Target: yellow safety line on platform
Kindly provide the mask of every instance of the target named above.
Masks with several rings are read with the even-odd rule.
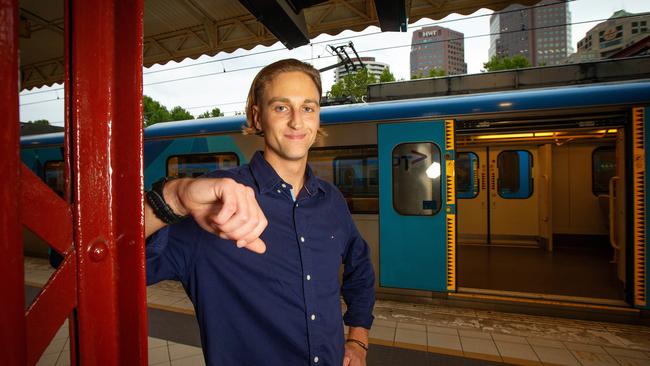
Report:
[[[553,300],[529,299],[501,296],[476,294],[450,293],[448,297],[453,297],[470,299],[493,300],[509,302],[527,303],[534,304],[554,305],[568,307],[585,309],[604,310],[632,313],[639,313],[640,309],[601,305],[577,303],[568,302]]]

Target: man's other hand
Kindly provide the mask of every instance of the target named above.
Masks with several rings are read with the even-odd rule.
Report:
[[[264,253],[266,249],[265,243],[259,238],[266,227],[268,222],[257,201],[253,189],[228,178],[199,178],[197,179],[180,179],[169,182],[171,186],[164,192],[166,201],[171,205],[175,212],[181,215],[190,214],[203,229],[227,240],[233,240],[239,248],[243,247],[257,253]]]
[[[366,359],[367,351],[357,344],[352,342],[345,343],[345,350],[343,362],[343,366],[366,366]]]

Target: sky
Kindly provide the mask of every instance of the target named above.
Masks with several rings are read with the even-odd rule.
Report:
[[[220,53],[213,57],[203,56],[193,60],[188,59],[181,62],[172,62],[143,69],[144,93],[171,109],[178,104],[195,116],[218,106],[227,116],[243,110],[248,89],[256,73],[265,65],[284,58],[295,58],[312,63],[317,68],[323,68],[337,62],[327,49],[327,45],[338,46],[352,41],[360,56],[375,57],[378,62],[387,63],[397,79],[410,79],[409,56],[412,32],[424,26],[437,25],[465,33],[465,61],[468,66],[468,73],[479,73],[487,60],[490,40],[489,33],[489,16],[493,11],[482,9],[466,17],[454,13],[441,20],[423,19],[409,25],[406,32],[389,32],[381,33],[378,27],[370,27],[361,32],[346,31],[334,36],[324,34],[313,39],[310,44],[289,51],[279,43],[268,47],[259,46],[249,50],[240,50],[230,53]],[[569,3],[571,15],[573,49],[589,29],[611,16],[615,11],[623,9],[633,13],[650,11],[650,3],[646,0],[576,0]],[[64,110],[62,85],[56,85],[23,92],[20,96],[20,121],[47,119],[51,124],[63,126]],[[322,73],[323,93],[330,89],[334,81],[334,70]]]

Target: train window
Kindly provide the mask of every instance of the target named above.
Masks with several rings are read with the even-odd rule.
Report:
[[[239,166],[239,159],[236,153],[229,152],[225,153],[208,153],[181,155],[172,156],[167,159],[167,176],[180,178],[187,177],[197,177],[214,170],[228,169]]]
[[[406,215],[430,216],[437,214],[442,207],[441,192],[441,169],[440,150],[435,144],[427,142],[419,143],[404,143],[396,146],[392,153],[392,171],[393,207],[399,214]]]
[[[65,196],[64,195],[65,187],[65,166],[64,161],[61,160],[57,161],[47,161],[44,165],[43,173],[45,183],[61,197]]]
[[[378,163],[376,146],[362,146],[358,147],[317,148],[309,152],[309,163],[315,175],[337,186],[345,198],[351,213],[378,213]]]
[[[474,198],[478,195],[479,191],[478,164],[479,164],[478,157],[474,152],[458,152],[455,160],[456,178],[456,185],[457,197],[461,199],[469,199]]]
[[[595,149],[592,154],[592,190],[594,195],[608,194],[609,190],[609,180],[616,175],[616,152],[614,147],[600,147]]]
[[[532,167],[533,163],[531,153],[524,150],[511,150],[501,152],[497,158],[497,162],[499,177],[497,181],[497,189],[498,193],[502,198],[511,199],[524,199],[529,198],[532,194],[533,188]]]

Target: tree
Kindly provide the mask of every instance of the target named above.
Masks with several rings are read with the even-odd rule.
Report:
[[[41,120],[36,120],[32,122],[33,121],[29,121],[29,123],[31,123],[35,125],[43,125],[48,126],[50,125],[48,120],[44,119],[39,119]]]
[[[369,84],[376,83],[375,77],[366,70],[368,69],[364,68],[355,73],[347,75],[335,83],[330,90],[329,95],[334,98],[343,98],[350,97],[355,102],[361,102],[366,95],[367,97],[367,87]]]
[[[485,71],[492,72],[492,71],[507,70],[521,68],[530,67],[531,65],[527,58],[520,54],[518,54],[510,58],[506,57],[501,57],[496,55],[492,57],[489,61],[483,64]]]
[[[224,113],[221,112],[219,108],[213,108],[211,111],[207,111],[197,116],[197,119],[203,118],[216,117],[224,116]]]
[[[183,108],[179,106],[175,106],[170,112],[172,121],[178,121],[183,120],[194,119],[194,118],[188,111]]]
[[[385,68],[379,77],[379,82],[381,83],[388,82],[392,82],[396,80],[394,75],[391,73],[389,68]]]
[[[427,74],[427,77],[438,77],[447,76],[447,72],[443,69],[436,67],[430,68]],[[418,74],[415,74],[411,76],[411,80],[414,80],[426,77],[421,73]]]
[[[148,96],[143,95],[144,123],[145,127],[161,122],[176,121],[181,120],[194,119],[194,117],[185,109],[179,106],[174,107],[171,112],[162,104]]]
[[[162,105],[157,101],[153,100],[150,96],[144,95],[143,98],[144,120],[145,127],[161,122],[172,121],[171,116],[169,112],[166,107]]]
[[[428,76],[431,77],[440,77],[447,76],[447,72],[443,69],[435,67],[431,69],[430,69],[428,73]]]

